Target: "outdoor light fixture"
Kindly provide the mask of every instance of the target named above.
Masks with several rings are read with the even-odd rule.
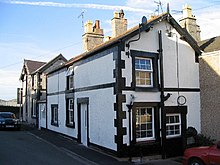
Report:
[[[135,96],[132,94],[130,96],[130,102],[131,103],[127,104],[126,105],[128,109],[128,113],[129,125],[129,161],[131,162],[132,161],[131,152],[131,111],[133,107],[134,103]]]

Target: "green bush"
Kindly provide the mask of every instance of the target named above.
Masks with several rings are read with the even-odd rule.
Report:
[[[198,146],[210,146],[214,144],[215,140],[213,139],[210,138],[212,137],[206,137],[206,136],[202,134],[199,134],[194,137],[195,141],[195,145]]]

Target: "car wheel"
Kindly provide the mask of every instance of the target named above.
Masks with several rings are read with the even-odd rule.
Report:
[[[201,160],[197,158],[194,158],[190,160],[188,164],[189,165],[204,165],[204,164]]]

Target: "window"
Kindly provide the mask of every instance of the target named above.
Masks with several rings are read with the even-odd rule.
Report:
[[[71,76],[68,76],[68,89],[73,89],[73,75],[69,75]]]
[[[180,136],[181,134],[181,119],[180,114],[167,114],[166,117],[166,133],[167,137],[173,137]]]
[[[137,108],[136,109],[136,135],[137,141],[149,140],[153,140],[154,138],[154,108],[152,107],[139,107]]]
[[[66,73],[67,81],[67,90],[70,90],[74,88],[74,84],[73,77],[74,71],[73,66],[70,66],[67,71]]]
[[[138,86],[149,87],[153,87],[153,74],[152,59],[148,58],[135,58],[135,69],[136,81],[136,85]]]
[[[51,125],[59,126],[58,125],[58,105],[56,104],[52,104],[51,107]]]
[[[67,110],[66,115],[67,113],[66,118],[66,122],[67,126],[73,127],[74,125],[74,100],[72,99],[67,99]]]
[[[36,100],[34,99],[32,99],[32,117],[35,118],[36,118]]]

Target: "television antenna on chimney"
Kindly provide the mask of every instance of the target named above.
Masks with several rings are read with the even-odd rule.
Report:
[[[162,14],[163,12],[162,5],[163,5],[161,1],[159,0],[160,1],[155,1],[153,2],[157,4],[157,9],[155,11],[156,13],[157,11],[159,16],[159,11],[161,9]]]
[[[87,10],[82,10],[82,11],[78,17],[79,19],[81,16],[82,22],[82,29],[84,25],[84,15],[86,11]]]

